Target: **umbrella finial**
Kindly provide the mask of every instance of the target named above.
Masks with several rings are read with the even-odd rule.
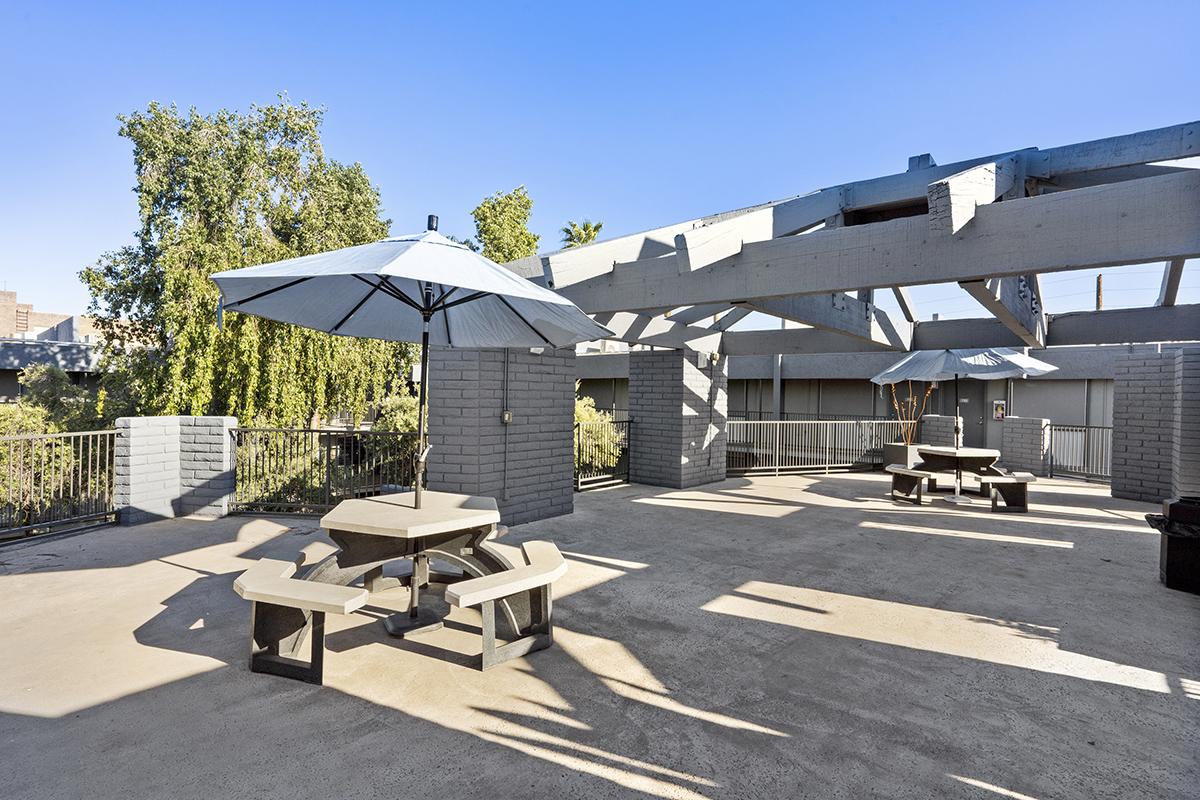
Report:
[[[429,214],[427,218],[427,230],[432,231],[437,231],[438,227],[438,216],[433,214]]]

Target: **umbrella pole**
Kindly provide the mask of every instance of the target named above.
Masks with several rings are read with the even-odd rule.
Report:
[[[958,450],[962,443],[962,432],[960,421],[959,375],[955,373],[954,434],[954,449]],[[949,502],[959,504],[970,504],[971,500],[961,494],[962,476],[961,460],[956,456],[955,461],[955,488],[953,496],[945,499]]]
[[[418,441],[417,458],[414,477],[414,508],[421,508],[422,494],[426,461],[426,433],[429,339],[430,315],[425,313],[423,323],[420,368],[421,379],[418,390]]]

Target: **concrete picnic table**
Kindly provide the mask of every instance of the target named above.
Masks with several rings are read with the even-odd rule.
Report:
[[[943,472],[956,471],[967,472],[977,475],[998,475],[1002,474],[995,466],[1001,455],[999,450],[984,448],[933,446],[923,446],[918,448],[918,455],[924,460],[913,468],[931,472]]]
[[[420,589],[431,582],[429,559],[434,558],[463,570],[461,575],[436,575],[434,582],[443,583],[510,570],[514,567],[488,540],[496,535],[500,517],[497,504],[494,498],[424,490],[421,509],[415,508],[412,491],[343,501],[319,521],[339,550],[307,569],[301,579],[345,586],[363,577],[365,587],[373,593],[407,584],[410,590],[409,610],[393,614],[384,621],[389,633],[398,637],[440,627],[441,618],[419,605]],[[297,651],[303,640],[308,618],[305,613],[284,608],[271,623],[282,654]],[[527,592],[498,603],[513,630],[523,630],[530,623],[530,604]],[[399,559],[413,559],[412,576],[397,578],[383,576],[383,565]]]

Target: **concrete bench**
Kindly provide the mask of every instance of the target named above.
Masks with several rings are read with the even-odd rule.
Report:
[[[935,473],[911,468],[898,464],[887,465],[885,470],[892,475],[890,497],[894,500],[906,500],[914,503],[918,506],[922,504],[922,483],[928,479],[931,491],[936,488],[935,479]]]
[[[234,581],[234,591],[244,599],[251,601],[251,623],[252,633],[250,667],[251,671],[286,677],[320,685],[323,680],[323,666],[326,613],[348,614],[366,605],[369,595],[367,589],[293,579],[297,563],[271,559],[261,559]],[[308,663],[278,654],[278,644],[265,647],[259,647],[259,604],[296,609],[312,613],[311,659]]]
[[[1036,481],[1036,476],[1027,472],[1014,472],[1001,475],[979,475],[981,494],[990,494],[992,512],[1011,512],[1024,513],[1028,511],[1028,484]],[[998,505],[1001,498],[1004,502],[1003,506]]]
[[[551,542],[535,541],[521,544],[522,553],[527,565],[501,572],[451,584],[446,591],[446,599],[449,604],[458,607],[481,607],[483,646],[479,669],[485,670],[500,663],[552,646],[552,613],[551,584],[566,572],[567,564],[556,546]],[[530,592],[531,624],[520,638],[500,646],[496,645],[495,602],[525,592]]]

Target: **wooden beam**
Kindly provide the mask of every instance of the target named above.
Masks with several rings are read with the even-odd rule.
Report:
[[[1035,275],[995,278],[984,281],[960,282],[960,286],[973,297],[1027,346],[1037,348],[1045,347],[1047,325]]]
[[[916,308],[906,287],[898,286],[893,286],[892,291],[895,299],[901,310],[903,315],[908,322],[913,323],[917,322],[919,318],[916,311]]]
[[[906,285],[915,285],[1134,264],[1200,256],[1200,169],[1185,172],[996,203],[978,208],[974,222],[954,236],[929,236],[925,217],[912,217],[745,244],[739,254],[685,275],[626,268],[560,290],[588,312],[646,308],[674,304],[695,304]]]
[[[974,218],[978,206],[992,203],[1012,189],[1019,170],[1016,156],[1005,158],[972,167],[941,180],[930,183],[927,190],[929,209],[929,229],[933,235],[953,235]]]
[[[843,201],[841,192],[836,188],[816,192],[731,218],[714,222],[676,235],[675,240],[677,268],[680,273],[693,271],[740,252],[744,243],[762,241],[803,231],[822,223],[827,217],[840,213]]]
[[[1027,174],[1043,178],[1157,162],[1176,160],[1200,155],[1200,122],[1189,123],[1041,150],[1028,154],[1026,162]]]
[[[718,321],[709,327],[715,330],[726,331],[734,324],[743,319],[751,313],[750,309],[738,307],[735,307],[722,316]]]
[[[745,301],[741,306],[776,317],[801,323],[820,329],[867,341],[879,346],[906,351],[911,343],[912,325],[906,322],[898,326],[881,310],[868,303],[846,294],[838,292],[825,295],[809,295],[781,298],[761,298]]]
[[[889,352],[888,348],[863,340],[813,328],[793,329],[783,329],[727,332],[722,341],[722,352],[729,355],[764,355],[812,353]]]
[[[720,314],[730,308],[730,303],[713,303],[689,307],[677,312],[672,312],[666,315],[671,321],[689,325],[697,323]]]
[[[613,339],[633,344],[651,345],[677,349],[688,348],[703,352],[717,352],[720,348],[722,333],[711,329],[680,324],[661,317],[627,312],[596,314],[593,319],[615,333]]]
[[[1157,305],[1169,307],[1175,305],[1185,263],[1185,259],[1175,259],[1168,262],[1165,266]]]
[[[1050,347],[1089,345],[1142,343],[1200,340],[1200,305],[1191,305],[1076,312],[1047,316],[1046,344]],[[1022,347],[1025,343],[999,320],[985,318],[930,321],[916,323],[913,341],[914,349],[997,347]]]

